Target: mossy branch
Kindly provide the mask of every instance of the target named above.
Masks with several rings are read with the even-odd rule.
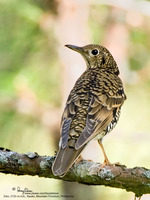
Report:
[[[65,181],[78,182],[83,184],[92,185],[103,185],[118,188],[124,189],[134,192],[136,196],[140,196],[150,193],[150,170],[143,167],[128,168],[122,165],[114,166],[106,166],[99,171],[100,165],[99,163],[95,163],[91,161],[82,161],[74,165],[63,178],[58,177],[54,176],[51,169],[53,161],[54,161],[54,157],[46,156],[40,156],[36,153],[32,153],[20,154],[16,152],[4,150],[0,150],[0,172],[8,174],[22,175],[26,175],[44,177],[49,178],[60,179]]]

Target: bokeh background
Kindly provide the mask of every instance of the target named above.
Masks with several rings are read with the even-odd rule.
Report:
[[[11,149],[20,153],[32,152],[36,152],[41,155],[54,155],[54,151],[58,149],[59,133],[59,127],[61,116],[66,99],[72,87],[77,79],[85,69],[85,64],[80,55],[64,47],[65,44],[85,45],[90,43],[94,43],[103,45],[109,49],[118,64],[121,73],[120,76],[124,83],[127,99],[122,109],[122,113],[119,122],[113,132],[106,137],[103,143],[106,151],[111,162],[119,162],[129,167],[142,166],[148,168],[150,167],[150,148],[149,144],[150,138],[150,42],[150,1],[127,0],[125,1],[118,0],[114,1],[108,0],[42,0],[0,0],[0,146]],[[61,194],[73,195],[75,200],[81,199],[92,200],[90,199],[101,200],[128,200],[133,199],[133,193],[128,193],[124,190],[100,186],[86,186],[76,183],[71,183],[50,179],[36,177],[7,175],[0,174],[0,200],[6,194],[12,194],[12,187],[28,188],[36,192],[58,192]],[[91,159],[96,162],[103,162],[103,155],[96,141],[93,141],[87,146],[82,155],[85,159]],[[150,199],[150,195],[144,195],[141,200],[146,200]]]

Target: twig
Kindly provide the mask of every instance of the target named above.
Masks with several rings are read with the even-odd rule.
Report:
[[[95,163],[91,161],[82,161],[74,165],[63,178],[58,177],[54,176],[51,170],[51,167],[55,157],[45,156],[40,156],[36,153],[32,153],[20,154],[16,152],[5,150],[0,150],[0,172],[8,174],[8,173],[18,175],[29,175],[33,176],[38,175],[39,177],[43,177],[59,179],[66,181],[77,182],[84,184],[91,185],[103,185],[117,188],[126,189],[126,191],[130,191],[134,192],[137,197],[150,193],[150,170],[143,167],[128,168],[124,165],[110,166],[106,166],[99,171],[100,165],[99,163]]]

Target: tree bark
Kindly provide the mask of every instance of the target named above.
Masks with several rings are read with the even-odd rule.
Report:
[[[103,185],[117,188],[126,189],[126,191],[130,191],[134,192],[137,197],[150,193],[150,170],[143,167],[139,167],[129,168],[123,165],[110,166],[106,166],[100,169],[100,163],[95,163],[91,161],[86,161],[84,160],[73,166],[63,178],[58,177],[54,176],[51,169],[53,161],[54,161],[55,157],[45,156],[40,156],[36,153],[32,153],[20,154],[19,153],[7,150],[0,150],[0,172],[7,174],[22,175],[28,175],[33,176],[37,175],[40,177],[60,179],[66,181],[76,182],[89,185]]]

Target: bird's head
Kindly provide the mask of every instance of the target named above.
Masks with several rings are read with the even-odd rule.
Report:
[[[102,68],[110,71],[116,74],[117,75],[119,74],[119,70],[115,61],[113,57],[109,51],[104,47],[100,45],[92,44],[91,44],[81,47],[73,45],[68,45],[70,44],[64,46],[66,46],[67,47],[75,51],[76,51],[82,55],[86,62],[87,66],[87,68]]]

